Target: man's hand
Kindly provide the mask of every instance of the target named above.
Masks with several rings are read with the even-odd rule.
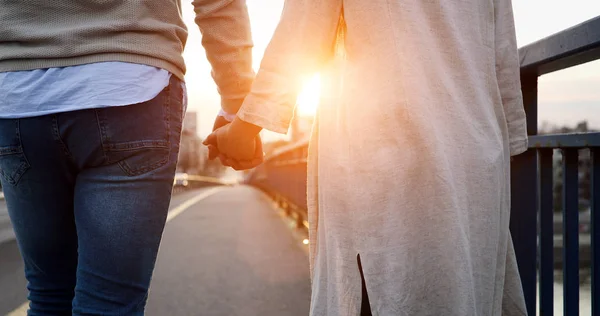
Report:
[[[213,153],[213,158],[217,151],[219,158],[224,165],[229,166],[236,170],[252,169],[262,163],[263,157],[262,141],[259,135],[261,128],[236,118],[231,124],[226,124],[217,129],[210,135],[206,139],[203,143],[209,147],[209,151]]]

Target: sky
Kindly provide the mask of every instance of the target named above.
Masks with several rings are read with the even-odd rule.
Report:
[[[600,129],[600,60],[580,66],[550,74],[540,78],[539,95],[539,112],[538,116],[540,125],[544,122],[561,126],[566,125],[574,126],[579,121],[587,119],[591,127]],[[600,15],[600,0],[513,0],[518,46],[523,46]],[[201,35],[194,21],[193,7],[190,0],[183,0],[183,16],[189,31],[188,41],[184,54],[188,69],[186,80],[188,88],[189,106],[188,111],[197,111],[199,119],[199,135],[204,136],[210,133],[214,119],[220,108],[220,99],[210,73],[210,66],[205,57],[205,53],[201,45]],[[264,51],[279,20],[284,0],[248,0],[254,43],[254,66],[257,70]],[[308,88],[304,98],[313,99],[318,89],[318,83],[312,81],[312,88]],[[266,134],[267,138],[273,138],[275,134]]]

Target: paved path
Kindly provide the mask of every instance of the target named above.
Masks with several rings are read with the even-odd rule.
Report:
[[[241,186],[221,189],[206,197],[207,188],[180,194],[173,199],[170,211],[170,219],[165,229],[148,302],[146,315],[154,316],[201,315],[214,316],[264,316],[280,316],[308,315],[310,292],[308,260],[304,247],[263,194],[249,187]],[[11,242],[0,245],[0,316],[9,313],[26,301],[25,281],[22,275],[22,266],[15,243]],[[21,311],[12,315],[24,315]]]
[[[169,221],[166,226],[152,285],[146,315],[153,316],[203,315],[210,316],[276,316],[308,316],[310,293],[308,274],[308,260],[301,239],[305,236],[297,237],[261,193],[251,188],[243,186],[223,189],[215,192],[210,188],[181,193],[173,198],[170,209]],[[26,282],[23,275],[21,259],[15,241],[0,243],[0,316],[21,308],[26,300]],[[586,281],[581,288],[581,316],[590,315],[590,284]],[[555,315],[562,316],[562,283],[556,282],[554,287],[555,299]],[[0,200],[0,226],[6,213],[4,201]],[[22,308],[10,316],[22,316],[26,309]]]
[[[14,235],[8,214],[5,201],[2,194],[0,197],[0,244],[1,244],[14,238]]]

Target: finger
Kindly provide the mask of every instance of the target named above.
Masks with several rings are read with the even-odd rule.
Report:
[[[254,168],[259,165],[262,161],[256,159],[248,161],[244,160],[243,161],[239,161],[231,160],[231,159],[226,162],[231,165],[230,166],[236,170],[245,170]]]
[[[225,161],[226,164],[231,167],[235,169],[235,168],[237,165],[237,161],[233,160],[235,159],[230,158],[226,158]]]
[[[257,151],[257,155],[251,160],[247,161],[248,164],[253,166],[251,167],[253,168],[263,163],[264,161],[264,157],[265,157],[264,153],[258,153]]]
[[[208,154],[208,158],[209,160],[213,160],[218,157],[220,153],[217,147],[213,145],[208,145],[208,149],[209,153]]]
[[[257,166],[263,163],[264,159],[263,157],[258,157],[252,160],[252,164],[255,166]]]
[[[214,132],[207,136],[207,137],[203,142],[204,145],[207,145],[211,144],[217,147],[218,149],[217,136],[216,132]]]
[[[218,157],[222,165],[227,166],[225,167],[230,167],[231,165],[226,162],[230,159],[228,157],[222,154],[219,154]]]
[[[232,168],[237,171],[241,170],[245,170],[244,165],[242,162],[234,160],[235,159],[228,158],[226,161],[227,164]]]
[[[240,168],[237,170],[247,170],[255,168],[257,165],[250,161],[246,162],[242,162],[238,163],[237,167]]]
[[[236,165],[233,165],[230,167],[237,171],[242,171],[248,169],[243,166],[239,164],[234,164]]]

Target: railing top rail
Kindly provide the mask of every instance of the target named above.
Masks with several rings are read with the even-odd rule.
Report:
[[[544,135],[529,136],[529,148],[579,148],[600,147],[600,132],[595,132],[591,133],[576,133],[566,134]]]
[[[600,147],[600,132],[592,132],[588,133],[579,133],[559,134],[543,135],[529,136],[529,148],[539,148],[537,149],[546,148],[579,148]],[[274,155],[267,158],[268,161],[277,159],[279,156],[292,150],[308,145],[308,141],[302,141],[283,148]],[[299,162],[299,159],[294,159],[294,162]]]
[[[536,74],[539,76],[556,71],[586,63],[591,61],[600,59],[600,17],[596,17],[580,24],[523,47],[519,49],[520,60],[522,72]]]
[[[267,157],[265,161],[269,161],[275,159],[280,156],[284,154],[299,148],[303,147],[308,146],[309,142],[308,138],[303,140],[302,140],[282,147],[275,150],[271,155]]]

